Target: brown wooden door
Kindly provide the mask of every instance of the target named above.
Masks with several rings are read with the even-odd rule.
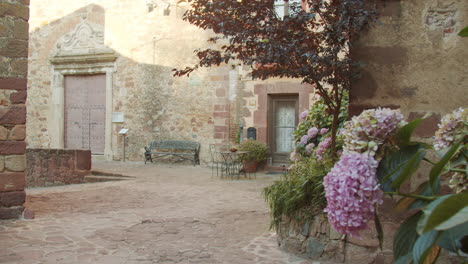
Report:
[[[287,163],[290,152],[292,152],[293,148],[294,137],[293,133],[297,125],[298,120],[297,115],[298,96],[292,95],[280,96],[271,97],[270,104],[271,102],[269,117],[269,141],[274,163]]]
[[[73,75],[65,76],[65,149],[90,149],[93,154],[104,154],[105,138],[105,74],[97,75]]]

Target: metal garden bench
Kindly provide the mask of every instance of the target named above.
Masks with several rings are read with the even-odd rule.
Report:
[[[149,144],[149,147],[145,147],[145,165],[147,161],[153,162],[153,159],[161,158],[170,155],[178,157],[182,159],[192,161],[194,166],[196,165],[200,165],[199,153],[200,151],[200,143],[191,141],[164,140],[160,140],[158,141],[154,141]]]

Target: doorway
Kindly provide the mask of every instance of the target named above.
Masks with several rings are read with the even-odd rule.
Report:
[[[105,142],[106,85],[106,74],[97,74],[95,75],[66,75],[64,82],[65,86],[64,119],[64,147],[67,149],[90,149],[92,154],[104,154]]]
[[[295,131],[298,121],[298,95],[280,95],[276,96],[270,96],[269,127],[269,145],[271,149],[273,163],[278,164],[287,164],[289,160],[289,154],[293,151],[294,137],[293,132]]]

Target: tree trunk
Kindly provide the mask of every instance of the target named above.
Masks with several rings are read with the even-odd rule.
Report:
[[[338,129],[339,121],[340,107],[338,108],[333,109],[333,116],[331,132],[331,147],[330,145],[331,151],[331,156],[333,159],[337,158],[336,141]]]

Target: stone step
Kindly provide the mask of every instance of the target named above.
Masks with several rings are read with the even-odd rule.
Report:
[[[98,176],[105,176],[120,177],[129,178],[133,178],[135,177],[129,176],[127,176],[122,174],[106,172],[102,171],[92,170],[91,173],[91,175]]]
[[[108,181],[120,181],[127,180],[131,177],[123,177],[111,176],[93,175],[89,175],[84,177],[84,182],[87,183],[105,182]]]

